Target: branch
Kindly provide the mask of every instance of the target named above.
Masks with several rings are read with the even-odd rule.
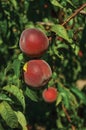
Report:
[[[64,106],[63,104],[62,107],[62,108],[67,118],[70,123],[72,122],[70,117],[65,107]]]
[[[82,10],[86,7],[86,3],[84,4],[73,13],[65,22],[64,21],[62,25],[64,26],[66,24],[79,13],[85,15],[86,15],[86,12]],[[49,22],[36,22],[39,24],[44,25],[42,26],[46,25],[51,27],[52,25],[53,27],[53,23]]]
[[[62,105],[62,108],[69,122],[71,123],[72,121],[69,114],[68,113],[64,105]],[[75,126],[74,125],[70,126],[72,127],[72,130],[76,130]]]
[[[83,9],[86,7],[86,3],[84,4],[71,15],[66,21],[62,24],[63,26],[67,23],[73,18]]]

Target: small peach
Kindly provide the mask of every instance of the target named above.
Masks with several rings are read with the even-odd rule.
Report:
[[[51,103],[55,101],[57,97],[57,89],[54,87],[50,87],[45,89],[44,90],[42,94],[43,99],[47,102]]]
[[[51,103],[55,101],[57,97],[57,89],[54,87],[50,87],[45,89],[44,90],[42,94],[43,99],[47,102]]]
[[[78,53],[79,58],[80,57],[83,57],[83,52],[80,50]]]

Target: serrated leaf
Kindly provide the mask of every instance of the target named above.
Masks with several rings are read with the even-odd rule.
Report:
[[[66,30],[63,26],[58,24],[59,25],[53,25],[51,29],[51,31],[55,32],[56,34],[66,40],[70,43],[72,43],[72,41],[69,37]]]
[[[0,100],[4,101],[2,100],[7,101],[13,102],[12,99],[7,96],[7,95],[0,93]]]
[[[0,103],[0,114],[1,116],[5,121],[8,126],[12,128],[16,128],[18,125],[18,121],[17,117],[15,113],[11,107],[7,102],[3,101],[4,102]]]
[[[16,76],[19,77],[20,71],[20,69],[21,61],[17,59],[15,61],[14,59],[13,65],[13,69]]]
[[[2,89],[14,95],[19,101],[23,107],[24,111],[25,109],[25,99],[23,93],[23,91],[14,85],[10,85],[6,86]]]
[[[36,93],[37,92],[35,92],[32,90],[28,88],[27,87],[25,92],[28,97],[33,101],[38,102],[38,97]]]
[[[1,123],[0,124],[0,130],[4,130],[4,129]]]
[[[26,128],[27,124],[27,122],[25,117],[23,113],[19,111],[17,112],[15,112],[18,119],[18,121],[22,127],[22,130],[27,130],[27,126]]]
[[[62,8],[64,7],[56,0],[50,0],[51,4],[54,4],[52,5]]]

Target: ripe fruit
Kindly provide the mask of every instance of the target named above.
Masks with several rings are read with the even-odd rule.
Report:
[[[46,61],[42,60],[31,60],[29,61],[25,64],[23,68],[24,70],[24,77],[25,83],[32,87],[36,87],[36,88],[46,85],[50,79],[52,75],[52,73],[51,69],[49,65]]]
[[[83,57],[83,52],[80,50],[78,53],[79,57]]]
[[[20,40],[19,44],[20,48],[22,51],[23,52],[29,56],[32,57],[38,57],[43,56],[41,55],[45,53],[44,52],[48,49],[49,43],[49,41],[47,37],[43,32],[39,30],[34,28],[29,28],[31,29],[27,29],[23,31],[20,37]]]
[[[42,94],[43,98],[46,102],[47,102],[51,103],[55,101],[57,97],[57,89],[54,87],[50,87],[45,89],[44,90]]]

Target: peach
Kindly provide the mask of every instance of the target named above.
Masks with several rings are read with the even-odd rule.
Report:
[[[52,75],[52,71],[49,65],[46,61],[42,60],[31,60],[29,61],[25,64],[23,68],[24,70],[24,79],[25,83],[32,87],[37,87],[35,88],[40,87],[46,85],[50,79]]]
[[[57,89],[54,87],[50,87],[45,89],[44,90],[42,94],[42,98],[43,96],[44,101],[51,103],[55,101],[57,97]]]
[[[32,57],[39,57],[43,55],[48,48],[49,44],[49,42],[48,38],[43,32],[39,30],[34,28],[29,28],[31,29],[25,29],[22,33],[20,37],[20,41],[19,44],[20,48],[22,51],[23,52],[29,56]]]

